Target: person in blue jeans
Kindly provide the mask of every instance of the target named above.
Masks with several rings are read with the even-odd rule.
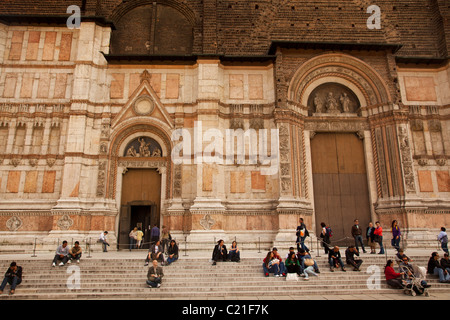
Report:
[[[401,232],[398,226],[398,224],[397,220],[393,220],[391,225],[392,237],[391,244],[397,251],[398,252],[400,248]]]
[[[237,245],[237,242],[235,241],[233,241],[231,247],[228,252],[228,260],[236,262],[240,262],[240,251]]]
[[[338,246],[336,246],[331,250],[329,251],[328,256],[330,267],[330,271],[333,272],[334,272],[334,268],[337,268],[339,264],[340,265],[343,272],[344,271],[345,273],[346,270],[344,264],[342,260],[340,251]]]
[[[12,296],[15,292],[16,286],[20,284],[22,281],[22,268],[21,266],[17,266],[17,263],[13,261],[8,269],[5,274],[5,276],[0,287],[0,293],[1,295],[8,282],[11,286],[10,293]]]
[[[366,253],[366,252],[363,241],[362,236],[363,231],[359,225],[359,220],[357,219],[354,220],[354,225],[352,226],[351,233],[355,241],[355,246],[358,251],[359,251],[358,243],[360,244],[364,253]]]
[[[171,240],[170,245],[169,243],[168,250],[167,265],[169,265],[174,262],[178,259],[178,247],[175,241],[176,240]]]
[[[274,257],[274,255],[273,251],[269,251],[266,257],[263,261],[263,270],[266,277],[268,277],[270,273],[274,273],[274,276],[279,277],[281,272],[280,265],[280,261]]]
[[[438,236],[438,241],[440,241],[442,250],[446,253],[448,254],[449,253],[448,246],[448,236],[446,232],[446,228],[445,227],[441,227],[441,231]]]
[[[442,283],[450,283],[450,275],[448,271],[443,268],[439,261],[439,255],[437,252],[433,252],[429,260],[427,268],[427,273],[429,274],[438,275],[439,277],[439,282]]]
[[[299,220],[300,224],[297,228],[296,232],[297,238],[296,243],[297,241],[297,251],[300,251],[300,248],[308,252],[309,252],[309,250],[305,244],[305,240],[308,235],[309,237],[309,233],[304,222],[303,218],[300,218]]]

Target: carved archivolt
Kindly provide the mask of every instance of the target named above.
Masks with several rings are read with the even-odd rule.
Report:
[[[365,98],[368,105],[373,105],[385,103],[391,101],[388,90],[380,76],[369,66],[361,60],[351,56],[343,54],[336,54],[324,54],[313,58],[303,64],[297,71],[291,81],[288,92],[288,96],[289,100],[302,103],[306,89],[315,81],[324,77],[330,77],[339,78],[351,83],[361,91]]]

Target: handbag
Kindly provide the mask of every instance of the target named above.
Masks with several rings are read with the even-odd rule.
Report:
[[[313,266],[314,264],[314,260],[311,258],[306,258],[304,261],[305,266],[310,267],[308,266]]]

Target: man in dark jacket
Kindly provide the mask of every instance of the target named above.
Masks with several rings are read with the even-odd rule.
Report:
[[[449,273],[450,273],[450,262],[449,255],[448,253],[444,253],[444,257],[441,259],[440,263],[443,268]]]
[[[159,288],[160,286],[164,275],[162,267],[158,266],[158,262],[157,260],[153,260],[152,265],[149,269],[147,275],[147,280],[146,282],[149,287],[154,288]]]
[[[432,255],[429,260],[427,269],[427,273],[430,274],[438,275],[439,277],[439,282],[444,283],[450,283],[450,274],[443,268],[439,262],[439,255],[437,252],[433,252]]]
[[[359,257],[359,252],[357,248],[354,247],[356,246],[351,246],[347,248],[345,252],[346,259],[346,263],[351,265],[354,267],[354,271],[360,271],[360,267],[363,262],[363,260],[359,259],[355,259],[355,255]]]
[[[216,265],[216,262],[219,261],[226,261],[227,259],[227,255],[228,255],[226,247],[223,240],[219,240],[217,245],[214,248],[212,256],[213,264],[214,265]]]
[[[333,272],[335,267],[337,268],[339,264],[340,265],[343,272],[344,271],[345,273],[346,270],[342,261],[340,252],[338,246],[336,246],[331,250],[329,251],[328,256],[330,267],[330,271]]]
[[[16,286],[20,284],[22,281],[22,268],[21,266],[17,266],[16,262],[12,262],[9,267],[5,274],[5,276],[2,283],[0,287],[0,294],[2,294],[5,287],[8,282],[11,286],[10,295],[14,294]]]
[[[362,249],[365,254],[366,252],[363,242],[362,235],[362,230],[360,226],[359,227],[359,223],[358,219],[356,219],[354,220],[354,224],[352,227],[351,232],[353,237],[355,241],[355,246],[357,250],[358,251],[359,251],[358,242],[361,244]]]

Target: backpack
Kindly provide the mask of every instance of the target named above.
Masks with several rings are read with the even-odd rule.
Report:
[[[326,228],[326,233],[329,238],[331,238],[333,234],[332,229],[329,227]]]

